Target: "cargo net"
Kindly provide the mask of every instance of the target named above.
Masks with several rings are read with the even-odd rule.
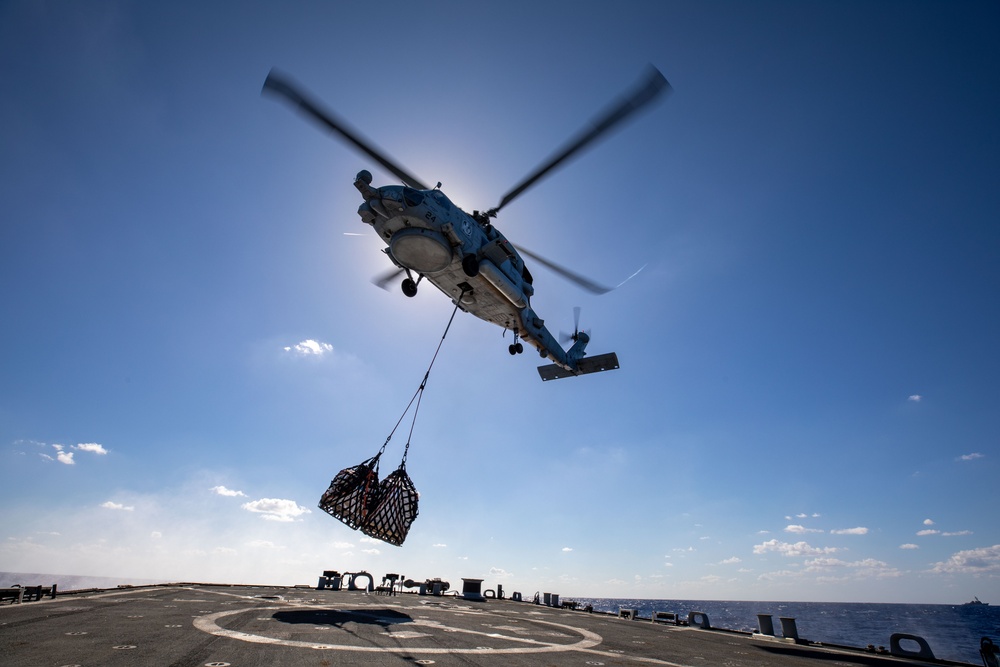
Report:
[[[431,370],[458,309],[459,299],[455,299],[455,307],[422,382],[376,456],[360,464],[340,471],[320,499],[319,508],[353,529],[358,530],[371,537],[396,546],[401,546],[418,514],[418,492],[405,469],[406,461],[421,400]],[[380,482],[378,476],[379,460],[393,436],[414,403],[415,407],[408,437],[399,467]]]
[[[353,529],[359,529],[364,523],[377,501],[379,483],[378,476],[378,462],[380,454],[362,463],[340,471],[333,479],[328,489],[321,498],[319,507]]]
[[[379,483],[378,476],[378,461],[380,454],[365,462],[340,471],[320,500],[319,507],[353,529],[358,529],[369,536],[400,547],[404,542],[411,525],[417,516],[419,495],[403,464]]]
[[[406,472],[403,464],[398,469],[388,475],[378,486],[376,503],[369,511],[365,520],[360,529],[364,534],[396,546],[401,546],[406,537],[411,525],[417,516],[419,495],[412,481]]]

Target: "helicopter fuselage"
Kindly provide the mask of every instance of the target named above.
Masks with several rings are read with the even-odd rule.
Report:
[[[589,338],[585,333],[579,333],[576,342],[568,351],[564,350],[531,307],[530,300],[534,292],[532,276],[514,247],[493,224],[483,224],[451,202],[440,189],[421,190],[399,185],[371,187],[371,173],[362,170],[353,183],[365,199],[358,211],[362,221],[370,225],[388,247],[384,251],[395,265],[406,271],[411,286],[424,277],[447,296],[462,310],[514,333],[516,344],[518,337],[535,347],[542,358],[547,358],[570,373],[576,372]]]

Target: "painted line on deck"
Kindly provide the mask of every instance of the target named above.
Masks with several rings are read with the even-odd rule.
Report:
[[[666,665],[672,667],[687,667],[665,661],[592,650],[603,642],[603,638],[598,634],[584,629],[558,623],[532,619],[533,623],[542,624],[580,635],[583,639],[571,644],[556,644],[520,637],[515,637],[494,632],[490,633],[449,626],[436,622],[422,622],[419,618],[413,622],[417,626],[486,637],[494,640],[499,639],[528,645],[507,648],[477,647],[470,648],[412,647],[388,646],[384,647],[362,646],[282,639],[227,629],[218,624],[220,620],[240,613],[283,610],[288,611],[290,604],[271,607],[253,607],[219,612],[196,618],[193,622],[197,629],[212,635],[253,643],[322,650],[333,650],[374,653],[441,654],[454,654],[501,655],[576,651],[620,659],[626,658],[643,662]],[[303,609],[315,609],[308,606],[296,606]],[[342,613],[355,613],[344,610],[338,610]],[[357,615],[367,615],[361,610]]]

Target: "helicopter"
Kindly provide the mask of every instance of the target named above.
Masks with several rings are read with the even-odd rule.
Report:
[[[382,288],[405,273],[400,285],[406,297],[415,297],[420,281],[427,279],[462,310],[513,333],[513,342],[507,347],[511,356],[524,352],[522,340],[535,347],[541,357],[553,363],[537,367],[543,381],[618,369],[619,363],[615,352],[586,357],[590,334],[579,329],[579,309],[575,309],[574,333],[563,338],[574,343],[565,350],[530,306],[534,292],[533,277],[525,263],[522,254],[591,292],[600,295],[611,290],[510,242],[492,223],[498,212],[553,169],[664,93],[673,90],[664,76],[652,65],[637,87],[597,118],[503,197],[497,206],[482,212],[475,210],[470,214],[453,204],[441,190],[441,182],[432,189],[398,165],[344,121],[320,105],[287,76],[272,68],[261,91],[278,95],[325,128],[332,131],[396,176],[403,184],[374,187],[372,174],[367,170],[360,171],[352,183],[364,199],[357,213],[388,246],[383,250],[396,268],[376,282]]]

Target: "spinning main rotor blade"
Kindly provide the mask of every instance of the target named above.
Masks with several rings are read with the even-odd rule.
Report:
[[[641,85],[617,105],[592,122],[592,127],[584,130],[564,148],[556,154],[518,185],[505,195],[497,207],[488,212],[495,215],[499,210],[548,173],[577,152],[610,130],[665,91],[669,93],[672,89],[667,79],[652,65]]]
[[[592,293],[600,295],[612,291],[613,288],[605,287],[592,281],[591,280],[540,256],[520,246],[515,247],[520,252],[543,265],[586,290]]]
[[[291,82],[272,69],[263,84],[262,93],[269,91],[275,94],[282,96],[290,102],[298,106],[300,110],[341,136],[356,147],[374,159],[408,186],[421,190],[427,190],[428,187],[374,148],[369,141],[363,139],[359,133],[329,111],[324,109],[307,97],[305,93],[297,91]]]

